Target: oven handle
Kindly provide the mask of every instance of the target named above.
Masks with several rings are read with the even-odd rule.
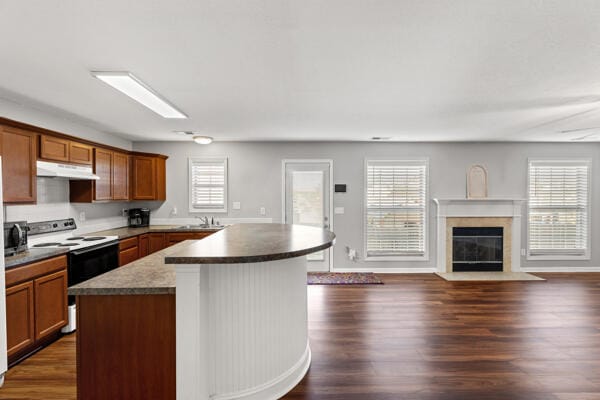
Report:
[[[79,250],[74,250],[70,252],[70,254],[76,256],[87,253],[88,252],[105,248],[113,246],[118,245],[118,241],[116,240],[104,244]]]

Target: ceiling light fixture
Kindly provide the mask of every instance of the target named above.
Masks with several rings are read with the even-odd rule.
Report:
[[[212,143],[213,139],[212,137],[206,136],[194,136],[193,139],[195,143],[205,145]]]
[[[98,79],[123,93],[134,100],[138,102],[165,118],[174,119],[184,119],[188,116],[176,108],[152,89],[132,74],[129,72],[93,71],[90,73]]]

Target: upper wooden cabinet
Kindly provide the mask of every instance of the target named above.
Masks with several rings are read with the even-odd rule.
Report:
[[[112,184],[113,196],[113,200],[129,200],[129,155],[122,153],[114,152],[113,155]]]
[[[92,155],[93,149],[91,146],[81,143],[49,135],[40,135],[40,149],[39,158],[41,159],[60,162],[73,163],[87,165],[91,165],[93,161]]]
[[[166,200],[166,157],[160,156],[132,155],[131,186],[131,200]]]
[[[95,155],[94,160],[94,173],[100,177],[100,179],[93,182],[95,185],[94,196],[94,200],[99,201],[112,200],[113,193],[112,186],[113,152],[97,148],[94,151]]]
[[[50,160],[56,161],[69,162],[69,155],[70,141],[63,139],[47,135],[40,135],[40,158]]]
[[[1,133],[2,165],[3,187],[3,199],[5,203],[32,203],[36,202],[36,184],[37,134],[33,132],[6,126],[0,126]]]
[[[70,202],[88,202],[118,200],[129,200],[129,157],[126,153],[114,152],[106,149],[98,148],[94,148],[94,173],[100,177],[100,180],[90,181],[70,181]]]
[[[92,165],[93,161],[93,147],[91,146],[76,142],[71,141],[69,145],[69,156],[70,162],[79,164],[88,165]]]

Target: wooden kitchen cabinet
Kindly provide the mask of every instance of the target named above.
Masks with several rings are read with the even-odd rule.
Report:
[[[113,160],[113,153],[107,150],[96,148],[94,151],[94,173],[100,177],[100,179],[93,182],[95,187],[94,194],[94,200],[99,201],[108,200],[112,200],[113,192],[112,182]]]
[[[172,233],[166,233],[166,239],[169,247],[170,246],[186,240],[197,240],[202,239],[210,235],[215,232],[176,232]]]
[[[150,254],[149,249],[149,235],[147,234],[143,234],[138,237],[139,258],[142,258]]]
[[[69,146],[69,159],[71,163],[86,165],[93,165],[93,147],[88,145],[72,141],[70,141]]]
[[[6,313],[7,335],[7,354],[9,357],[33,345],[35,341],[34,324],[34,288],[33,281],[29,281],[6,288]]]
[[[113,193],[112,200],[129,200],[129,156],[123,153],[113,152],[112,186]]]
[[[166,239],[164,233],[151,233],[147,236],[149,236],[149,253],[151,254],[155,252],[159,251],[167,247]]]
[[[125,201],[129,200],[129,155],[101,148],[94,148],[94,173],[101,178],[95,181],[85,180],[70,181],[70,202],[90,202],[120,200]]]
[[[37,182],[36,178],[37,144],[37,135],[33,132],[7,126],[0,126],[1,134],[2,164],[3,186],[3,197],[4,203],[36,203],[36,190]]]
[[[67,279],[67,258],[63,255],[6,270],[6,302],[8,358],[9,365],[13,364],[25,356],[47,344],[59,336],[61,328],[68,323]]]
[[[132,200],[154,200],[156,196],[156,181],[155,177],[156,171],[156,160],[154,157],[140,156],[132,156]]]
[[[53,161],[66,162],[70,162],[69,158],[70,142],[69,140],[47,135],[40,135],[40,158]]]
[[[39,340],[57,331],[68,323],[68,318],[67,311],[68,307],[67,296],[67,285],[68,279],[66,270],[61,271],[38,278],[33,281],[34,287],[35,317],[35,339]]]
[[[92,165],[93,159],[93,147],[82,143],[55,136],[42,134],[40,135],[39,158],[50,161],[68,163],[72,163],[86,165]]]
[[[131,158],[131,200],[166,200],[166,157],[160,156],[133,155]]]

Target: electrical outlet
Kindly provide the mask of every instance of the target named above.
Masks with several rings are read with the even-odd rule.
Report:
[[[178,214],[178,210],[176,206],[175,205],[172,209],[171,214],[175,216],[176,215]]]
[[[241,208],[241,203],[239,202],[233,202],[232,204],[232,208],[235,210],[240,210]]]
[[[84,211],[83,211],[79,213],[79,220],[80,222],[84,222],[86,219],[86,215]]]
[[[264,216],[265,214],[266,216],[266,208],[264,207],[260,207],[260,211],[259,209],[260,215]]]
[[[127,217],[128,215],[128,209],[122,209],[121,212],[121,216],[123,217]]]

